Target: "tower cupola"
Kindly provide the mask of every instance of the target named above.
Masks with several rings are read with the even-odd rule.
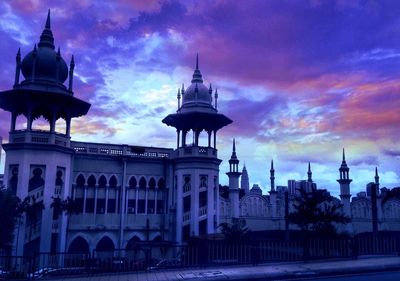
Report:
[[[21,142],[22,137],[15,132],[16,122],[17,115],[24,115],[26,118],[26,126],[24,142],[38,142],[52,144],[58,144],[68,147],[69,145],[71,119],[77,117],[84,115],[89,111],[90,104],[73,96],[72,85],[73,72],[75,65],[73,55],[72,57],[69,71],[66,63],[62,57],[60,49],[55,50],[53,34],[51,28],[50,11],[49,9],[47,16],[45,27],[40,37],[39,43],[34,45],[33,50],[26,55],[21,62],[21,53],[19,49],[16,58],[16,70],[13,89],[0,92],[0,108],[12,113],[9,143],[17,142]],[[30,133],[34,128],[33,121],[41,117],[48,121],[50,127],[49,131],[43,130],[35,133],[41,137],[31,137]],[[61,118],[65,120],[66,126],[64,136],[58,136],[62,139],[56,139],[55,135],[56,131],[56,121]],[[63,84],[68,77],[68,73],[70,76],[68,88]],[[20,73],[21,71],[25,79],[20,83]]]
[[[199,68],[199,58],[197,54],[196,59],[196,63],[190,86],[186,90],[183,85],[180,92],[177,97],[178,99],[178,108],[175,114],[171,114],[164,118],[162,122],[177,129],[177,148],[189,146],[199,146],[199,136],[204,130],[208,136],[208,148],[214,147],[216,150],[216,134],[218,130],[233,122],[229,118],[222,114],[218,113],[215,99],[215,108],[212,104],[212,87],[206,87],[203,83],[203,77]],[[193,132],[193,143],[186,143],[186,137],[189,132]],[[217,100],[217,90],[215,90],[216,98]],[[213,146],[211,140],[213,134]]]
[[[35,88],[51,86],[58,90],[59,92],[63,92],[69,94],[66,88],[63,84],[66,80],[68,76],[68,68],[66,63],[62,57],[59,49],[55,52],[54,39],[51,28],[50,17],[50,9],[48,12],[46,23],[38,44],[34,46],[33,50],[24,57],[21,64],[21,70],[25,80],[22,81],[20,87],[27,88]]]

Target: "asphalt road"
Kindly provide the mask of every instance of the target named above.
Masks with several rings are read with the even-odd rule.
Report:
[[[386,272],[370,273],[362,274],[346,275],[338,276],[314,278],[306,278],[288,279],[284,279],[287,280],[307,280],[328,281],[377,281],[375,280],[382,281],[399,281],[400,279],[400,271],[395,271],[397,272]]]

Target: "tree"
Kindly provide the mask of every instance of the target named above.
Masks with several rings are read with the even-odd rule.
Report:
[[[246,222],[244,219],[232,218],[231,224],[226,222],[220,224],[219,227],[220,228],[222,233],[227,241],[235,242],[244,241],[248,240],[250,232],[247,226],[246,227]]]
[[[314,231],[326,235],[336,235],[337,231],[334,225],[336,223],[344,224],[350,222],[350,219],[341,211],[343,205],[335,201],[335,198],[329,194],[326,190],[314,190],[310,192],[307,192],[303,190],[299,190],[300,194],[296,197],[294,207],[295,211],[288,215],[289,222],[298,226],[307,233],[309,231]]]
[[[36,226],[41,215],[42,210],[45,209],[43,202],[44,201],[36,201],[36,199],[33,195],[32,197],[28,196],[19,204],[18,208],[18,212],[22,214],[25,214],[26,218],[27,224],[29,224],[29,241],[31,240],[33,229],[37,227]]]
[[[76,201],[68,197],[64,200],[58,197],[52,197],[53,201],[50,206],[53,210],[53,220],[58,220],[60,216],[64,213],[66,213],[67,217],[67,229],[69,229],[69,223],[70,217],[74,214],[78,214],[79,212],[79,207]]]
[[[13,242],[15,226],[18,215],[18,206],[20,202],[20,199],[11,193],[9,190],[1,189],[0,192],[0,220],[1,224],[0,231],[0,249],[4,250],[8,250]]]

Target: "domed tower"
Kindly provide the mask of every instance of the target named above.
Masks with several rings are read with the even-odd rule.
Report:
[[[217,89],[214,94],[214,106],[211,85],[208,89],[203,83],[202,75],[200,71],[197,56],[195,69],[190,86],[185,90],[183,86],[178,93],[178,108],[176,113],[168,115],[162,122],[177,129],[177,148],[175,152],[175,171],[174,171],[176,191],[174,198],[176,206],[176,242],[186,241],[190,236],[214,233],[219,223],[219,181],[218,177],[221,160],[217,158],[216,140],[217,130],[233,122],[223,114],[218,113],[217,106]],[[207,135],[202,146],[199,140],[202,133]],[[190,132],[192,142],[187,141]],[[213,144],[211,140],[213,136]]]
[[[72,56],[69,70],[61,54],[60,49],[55,50],[53,34],[52,35],[49,10],[44,30],[40,37],[39,43],[21,60],[21,54],[19,49],[16,58],[16,71],[13,89],[0,92],[0,108],[11,113],[11,123],[8,143],[2,146],[6,152],[5,175],[6,185],[10,188],[22,199],[29,197],[36,202],[43,202],[45,209],[38,212],[37,221],[33,222],[25,221],[25,227],[21,226],[18,232],[15,254],[20,255],[28,255],[37,252],[64,251],[66,228],[66,218],[64,217],[57,221],[53,220],[53,211],[50,207],[53,197],[66,198],[70,193],[70,175],[74,150],[70,148],[70,126],[72,118],[84,115],[89,111],[90,104],[75,97],[72,89],[74,64],[74,60]],[[36,119],[41,117],[48,121],[48,129],[35,129],[32,125]],[[16,121],[19,114],[26,118],[26,127],[16,131]],[[56,132],[56,123],[57,119],[65,119],[65,127],[62,132]],[[63,84],[69,76],[68,87]],[[20,81],[20,75],[21,71],[25,80]]]

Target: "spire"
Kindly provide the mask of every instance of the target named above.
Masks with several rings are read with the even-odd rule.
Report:
[[[217,107],[218,93],[217,88],[216,88],[214,97],[215,99],[215,106],[214,106],[217,111]]]
[[[178,111],[180,108],[180,103],[181,95],[179,87],[178,89],[177,97],[178,101]]]
[[[72,55],[70,64],[69,75],[69,85],[68,90],[72,92],[73,80],[73,74],[75,65],[74,60],[74,55]]]
[[[14,85],[18,85],[19,83],[20,72],[21,62],[21,56],[20,49],[19,47],[16,57],[16,65],[15,78]]]
[[[45,26],[46,29],[51,29],[50,20],[50,9],[48,9],[48,13]]]
[[[232,151],[231,160],[236,159],[237,159],[236,150],[235,138],[233,138],[233,142]]]
[[[343,147],[342,158],[342,162],[346,163],[344,162],[346,162],[345,157],[345,150]]]
[[[45,27],[40,37],[40,40],[38,44],[38,47],[46,47],[50,48],[54,50],[55,48],[54,44],[54,40],[53,35],[51,29],[50,10],[49,8],[45,26]]]
[[[275,176],[274,174],[275,172],[273,164],[273,160],[271,160],[270,176],[270,188],[271,188],[270,192],[275,192]]]
[[[19,62],[21,61],[21,54],[20,49],[19,47],[16,57],[16,61]]]
[[[199,69],[199,64],[198,53],[196,56],[196,67],[193,74],[191,83],[203,83],[202,75]]]
[[[212,95],[212,86],[210,82],[209,89],[209,93],[211,97]]]
[[[375,183],[378,184],[379,184],[379,178],[380,178],[378,173],[378,169],[379,168],[375,167]]]
[[[181,91],[182,97],[184,95],[185,91],[184,83],[182,83],[182,87]]]
[[[308,182],[312,182],[312,174],[310,162],[308,162],[308,173],[307,171],[308,178]]]

